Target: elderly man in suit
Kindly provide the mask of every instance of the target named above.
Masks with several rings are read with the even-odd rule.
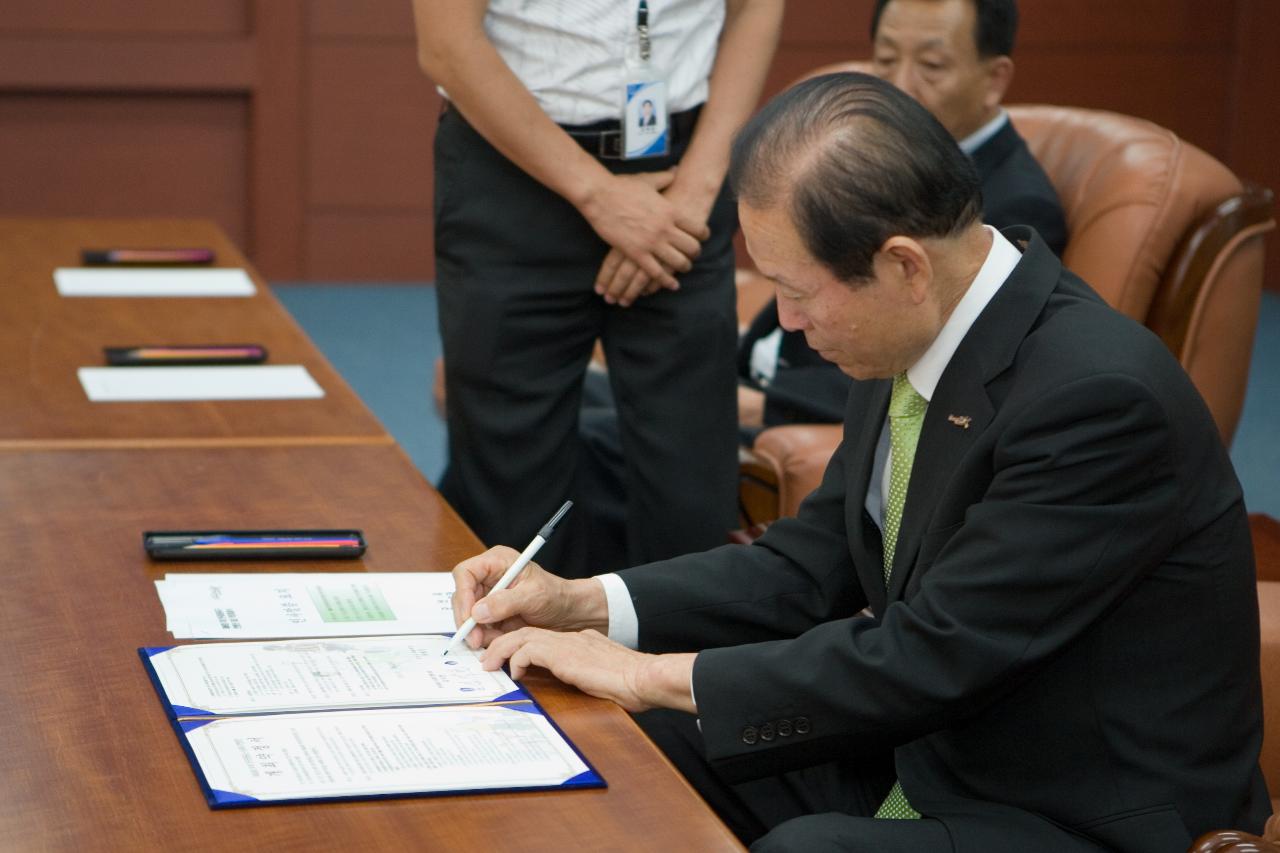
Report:
[[[1256,593],[1250,537],[1239,484],[1204,403],[1160,340],[1110,308],[1026,227],[997,231],[981,222],[978,175],[943,127],[903,92],[871,76],[851,74],[816,78],[782,94],[747,125],[735,145],[731,174],[749,250],[776,287],[781,321],[854,380],[845,415],[845,436],[817,491],[752,545],[723,547],[592,579],[565,581],[535,568],[509,589],[486,595],[516,553],[494,549],[456,566],[455,616],[476,616],[487,668],[508,662],[517,678],[532,665],[637,712],[660,745],[739,835],[759,850],[950,851],[1171,851],[1216,825],[1259,830],[1271,804],[1257,762],[1262,737]]]

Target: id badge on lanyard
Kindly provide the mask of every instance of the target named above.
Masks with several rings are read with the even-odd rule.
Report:
[[[625,86],[622,119],[624,159],[666,156],[670,148],[666,82],[651,64],[651,50],[649,30],[649,12],[647,0],[639,0],[636,19],[635,37],[625,52]]]

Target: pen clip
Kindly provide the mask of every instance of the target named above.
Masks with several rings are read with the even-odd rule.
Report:
[[[540,530],[538,534],[543,540],[549,539],[554,529],[558,524],[566,515],[573,506],[573,500],[567,500],[551,518]]]

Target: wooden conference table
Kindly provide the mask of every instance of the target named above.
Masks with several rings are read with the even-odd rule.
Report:
[[[4,417],[0,418],[0,447],[9,442],[81,442],[87,446],[150,443],[313,441],[392,441],[383,428],[304,334],[241,255],[213,223],[202,221],[0,219],[0,294],[4,295],[0,326],[0,400],[4,400]],[[103,365],[103,346],[252,342],[267,347],[272,364],[303,364],[326,393],[321,399],[184,403],[90,403],[77,378],[77,367]],[[258,290],[252,297],[194,298],[122,298],[60,297],[53,283],[54,268],[80,265],[81,248],[144,247],[212,247],[218,267],[246,268]]]
[[[229,430],[217,434],[218,413],[179,412],[138,439],[86,406],[79,434],[70,415],[52,420],[27,417],[25,427],[54,423],[60,428],[50,440],[30,433],[0,446],[0,535],[6,543],[0,613],[0,849],[9,850],[514,850],[741,850],[735,839],[621,710],[538,674],[525,680],[544,707],[607,780],[608,789],[440,797],[210,811],[135,651],[138,646],[172,644],[152,581],[170,571],[201,571],[442,571],[481,548],[479,542],[390,440],[332,442],[315,432],[291,441],[274,433],[276,421],[258,422],[250,405]],[[142,549],[141,532],[151,527],[362,527],[370,546],[362,560],[337,562],[180,564],[150,562]],[[179,230],[163,243],[142,230],[138,245],[190,244],[198,238]],[[34,392],[17,405],[44,405]]]

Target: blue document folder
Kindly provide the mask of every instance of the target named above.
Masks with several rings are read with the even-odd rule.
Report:
[[[168,652],[198,647],[167,646],[138,648],[138,653],[212,809],[272,804],[605,787],[607,783],[523,687],[477,703],[409,704],[384,707],[317,707],[293,711],[219,713],[173,701],[156,666]],[[192,669],[206,679],[213,677],[207,671]],[[202,651],[221,644],[199,644]]]

